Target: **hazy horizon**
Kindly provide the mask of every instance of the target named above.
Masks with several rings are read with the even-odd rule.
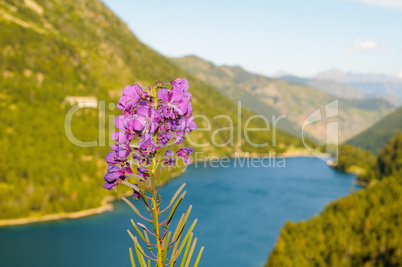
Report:
[[[317,73],[335,68],[345,72],[364,73],[380,73],[392,76],[402,77],[402,54],[402,37],[398,31],[402,25],[402,2],[397,0],[382,1],[376,0],[310,0],[302,2],[292,0],[278,1],[221,1],[215,2],[207,0],[201,3],[178,0],[167,2],[160,0],[151,2],[131,0],[102,0],[105,4],[123,20],[140,40],[162,54],[169,57],[180,57],[188,55],[195,55],[218,65],[238,65],[251,72],[271,76],[280,71],[285,71],[301,77],[310,77]]]

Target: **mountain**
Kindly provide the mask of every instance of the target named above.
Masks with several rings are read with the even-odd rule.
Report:
[[[344,72],[340,70],[336,69],[332,69],[327,71],[321,72],[313,76],[313,78],[317,79],[332,80],[343,83],[347,83],[370,82],[393,83],[401,83],[402,79],[392,76],[383,74],[379,74],[367,73],[365,74],[349,72]]]
[[[328,71],[319,73],[313,77],[313,79],[322,80],[329,80],[345,84],[357,89],[362,92],[369,97],[380,97],[389,101],[395,105],[402,105],[402,79],[397,77],[381,74],[363,74],[348,72],[343,72],[337,69],[333,69]]]
[[[329,204],[321,214],[309,220],[296,223],[287,222],[283,228],[273,250],[268,259],[266,267],[288,266],[402,266],[402,260],[402,208],[402,133],[389,140],[389,144],[382,150],[377,159],[378,170],[377,175],[378,180],[374,181],[366,188],[353,192],[348,196]]]
[[[279,71],[271,75],[268,75],[272,78],[279,78],[287,76],[290,77],[296,77],[290,73],[287,72],[282,70],[283,71]]]
[[[402,132],[402,107],[401,107],[389,114],[371,127],[352,138],[345,143],[350,144],[360,148],[372,151],[375,155],[386,144],[387,144],[392,137],[397,134]]]
[[[225,95],[235,101],[241,100],[244,107],[246,107],[257,113],[265,116],[270,120],[272,115],[277,117],[281,115],[286,115],[286,119],[283,119],[278,122],[279,127],[293,134],[300,136],[302,132],[302,126],[308,116],[313,112],[339,98],[308,86],[293,82],[283,80],[273,79],[260,75],[249,73],[240,67],[222,66],[216,66],[200,58],[193,56],[172,59],[176,64],[183,67],[193,75],[205,82],[216,87]],[[339,99],[339,138],[341,142],[346,140],[370,126],[386,114],[392,109],[392,105],[383,100],[355,100]],[[311,124],[305,128],[307,134],[316,140],[324,142],[326,138],[326,125],[325,120]]]
[[[330,80],[302,78],[294,76],[280,76],[279,79],[285,80],[290,82],[302,84],[322,91],[327,93],[341,98],[350,99],[354,99],[361,100],[366,98],[365,93],[346,84],[341,83]]]
[[[193,95],[194,114],[206,116],[195,120],[201,129],[193,133],[183,145],[204,144],[195,148],[202,156],[215,155],[232,155],[236,152],[269,153],[268,151],[280,153],[292,148],[302,148],[303,144],[301,140],[279,130],[274,137],[272,132],[252,132],[249,136],[254,143],[269,142],[269,147],[259,148],[247,142],[243,133],[245,121],[255,113],[245,109],[238,110],[238,106],[213,87],[197,79],[166,58],[140,42],[123,22],[101,2],[97,0],[66,1],[50,0],[40,0],[10,1],[0,0],[0,76],[0,148],[0,219],[36,216],[53,213],[62,213],[98,207],[105,196],[112,194],[102,188],[106,166],[105,157],[111,144],[110,135],[115,129],[112,119],[119,113],[115,106],[125,85],[137,82],[146,87],[158,80],[166,82],[178,77],[186,77],[190,83],[190,91]],[[235,130],[240,124],[241,140],[234,134],[233,144],[241,143],[241,147],[231,146],[213,146],[213,141],[220,145],[230,140],[230,131],[219,129],[232,125]],[[67,115],[80,100],[90,105],[73,113],[71,134],[64,128]],[[249,127],[266,127],[265,121],[253,120]],[[73,140],[95,142],[94,146],[84,147]],[[227,115],[231,120],[217,117],[217,115]],[[236,118],[241,113],[241,122]]]
[[[352,82],[348,84],[365,93],[368,97],[375,98],[381,98],[386,100],[396,106],[402,106],[402,82]]]
[[[177,65],[182,67],[201,80],[219,89],[227,97],[235,101],[241,100],[241,105],[267,117],[268,120],[272,122],[272,116],[280,117],[281,111],[268,104],[252,91],[258,87],[260,88],[266,86],[266,81],[271,79],[258,75],[251,75],[243,70],[241,67],[230,67],[226,66],[218,67],[209,62],[194,56],[184,57],[185,58],[172,59]],[[301,133],[295,124],[286,119],[283,119],[278,122],[277,126],[281,129],[298,136],[301,136]]]

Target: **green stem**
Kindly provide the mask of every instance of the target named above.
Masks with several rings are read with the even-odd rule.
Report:
[[[163,260],[163,253],[162,249],[160,233],[159,220],[159,213],[156,201],[156,194],[155,185],[153,181],[152,192],[152,210],[154,225],[155,233],[157,248],[158,252],[157,257],[158,266],[164,267]]]
[[[163,267],[164,266],[163,257],[162,244],[160,235],[159,216],[159,209],[156,202],[157,202],[156,179],[157,179],[156,174],[156,160],[155,155],[152,162],[152,185],[151,189],[152,193],[152,212],[153,216],[154,226],[156,237],[158,254],[157,255],[157,263],[159,267]],[[154,106],[155,110],[157,108],[156,93],[155,86],[153,86]],[[154,135],[154,139],[155,145],[157,141],[157,137],[155,133]]]

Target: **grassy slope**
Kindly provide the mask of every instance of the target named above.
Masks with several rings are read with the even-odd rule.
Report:
[[[398,133],[402,132],[402,107],[401,107],[385,117],[368,129],[359,134],[346,142],[347,144],[351,144],[358,147],[371,151],[376,154],[390,139],[392,137]]]
[[[190,56],[186,57],[173,59],[172,60],[185,68],[199,79],[217,87],[226,95],[234,100],[241,99],[246,107],[260,114],[270,117],[273,114],[285,114],[288,121],[282,121],[281,127],[291,133],[301,135],[301,127],[303,122],[310,113],[338,98],[313,88],[301,84],[280,80],[274,80],[263,76],[250,73],[239,67],[216,66],[197,57]],[[379,119],[389,112],[392,107],[389,103],[383,100],[353,100],[339,99],[339,137],[341,142],[348,139],[372,125],[375,121]],[[305,128],[306,132],[312,137],[321,141],[325,140],[326,134],[326,128],[324,123],[316,123]]]
[[[109,193],[102,188],[103,175],[106,170],[105,156],[109,150],[107,139],[106,145],[89,148],[78,147],[69,142],[64,131],[64,118],[71,106],[62,102],[66,96],[94,96],[106,103],[106,129],[109,129],[109,116],[118,114],[117,110],[109,110],[109,103],[116,103],[124,85],[138,82],[144,86],[159,80],[168,81],[176,77],[185,77],[189,79],[194,101],[194,114],[201,114],[211,119],[211,131],[196,131],[190,138],[199,143],[210,142],[212,131],[230,125],[226,119],[213,119],[214,115],[225,114],[233,118],[233,127],[237,129],[237,106],[212,87],[198,80],[175,65],[169,60],[138,41],[129,28],[102,3],[97,0],[69,1],[50,0],[37,0],[34,5],[28,6],[22,1],[0,0],[0,76],[0,148],[0,219],[42,215],[59,212],[69,212],[95,207],[101,204],[101,199]],[[272,148],[272,132],[251,133],[251,140],[257,143],[267,142],[271,144],[268,148],[260,149],[248,146],[243,137],[241,149],[230,146],[219,148],[212,146],[196,149],[210,155],[230,155],[236,151],[265,152],[269,150],[283,152],[289,147],[302,147],[302,141],[282,132],[277,133],[277,146]],[[74,114],[72,129],[75,136],[81,141],[98,140],[98,110],[87,108]],[[215,136],[218,143],[227,142],[229,131],[220,131]],[[242,109],[242,124],[254,113]],[[254,121],[250,126],[263,127],[263,121]],[[200,127],[206,127],[205,121],[197,121]],[[105,136],[110,136],[110,132],[106,131]]]

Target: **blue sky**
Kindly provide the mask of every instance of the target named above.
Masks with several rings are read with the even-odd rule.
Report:
[[[125,21],[140,40],[162,54],[171,57],[178,57],[186,55],[196,55],[216,64],[239,65],[250,71],[269,75],[282,70],[301,76],[307,76],[333,68],[349,71],[367,73],[382,73],[402,76],[402,0],[249,0],[245,1],[227,0],[205,0],[201,1],[181,0],[101,0]]]

